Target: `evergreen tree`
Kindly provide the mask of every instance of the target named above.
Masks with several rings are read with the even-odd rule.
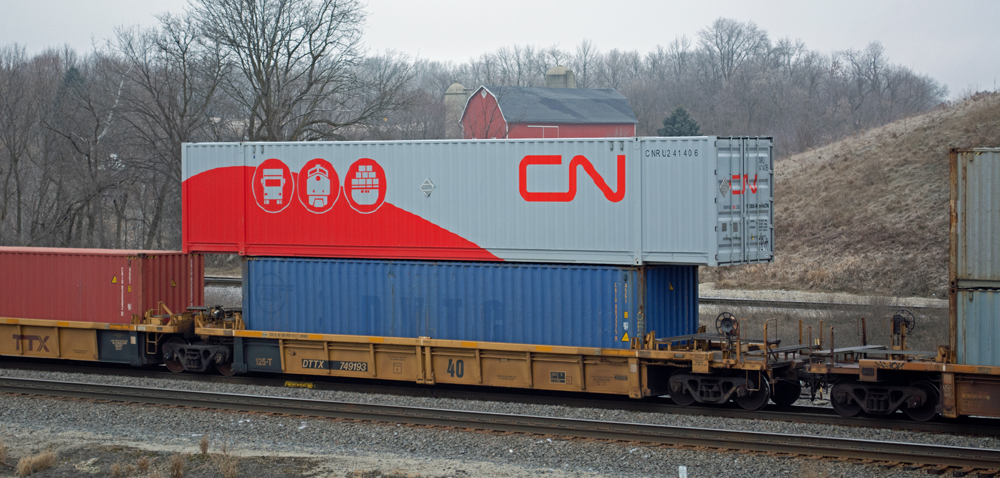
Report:
[[[663,128],[657,130],[657,135],[662,136],[695,136],[699,135],[700,129],[698,123],[691,118],[685,108],[678,106],[671,115],[664,119],[663,124]]]

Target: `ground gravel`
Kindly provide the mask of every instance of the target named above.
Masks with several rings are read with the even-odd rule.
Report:
[[[0,395],[0,438],[11,449],[41,449],[62,443],[130,446],[156,450],[196,451],[203,435],[243,456],[309,457],[317,460],[316,469],[302,476],[350,476],[364,470],[398,471],[404,476],[678,476],[679,466],[686,466],[688,477],[799,476],[864,476],[883,477],[928,476],[919,471],[806,459],[575,440],[553,437],[493,434],[406,427],[396,424],[379,424],[209,411]],[[0,376],[219,392],[508,413],[767,432],[773,433],[833,436],[916,443],[934,443],[973,447],[1000,448],[995,438],[967,437],[877,429],[580,408],[569,406],[553,406],[274,387],[0,369]]]

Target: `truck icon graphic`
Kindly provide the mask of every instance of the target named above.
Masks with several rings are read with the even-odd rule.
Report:
[[[365,206],[376,204],[379,194],[379,180],[371,165],[360,165],[356,173],[356,177],[351,179],[352,183],[352,188],[351,197],[356,204]]]
[[[286,179],[284,178],[282,169],[264,169],[261,181],[263,187],[264,197],[264,204],[267,205],[272,200],[276,200],[278,205],[282,204],[283,196],[282,192]]]
[[[316,208],[323,208],[329,203],[330,185],[329,172],[320,165],[317,165],[307,171],[307,181],[306,190],[309,206]]]

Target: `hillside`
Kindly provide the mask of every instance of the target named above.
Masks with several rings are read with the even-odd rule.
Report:
[[[813,290],[901,296],[945,297],[947,290],[949,191],[949,148],[1000,146],[1000,93],[980,93],[964,101],[935,109],[777,162],[775,168],[775,263],[705,270],[702,281],[716,281],[716,287],[727,288]]]

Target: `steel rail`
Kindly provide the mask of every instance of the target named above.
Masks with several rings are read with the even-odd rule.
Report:
[[[964,417],[953,419],[940,418],[926,422],[913,421],[900,413],[883,417],[842,417],[831,408],[814,406],[797,406],[781,407],[770,405],[763,410],[749,411],[736,406],[700,405],[679,406],[665,398],[650,398],[639,400],[612,395],[546,391],[542,392],[440,384],[433,386],[404,382],[376,382],[366,379],[361,379],[262,374],[230,376],[168,372],[164,371],[103,366],[29,362],[3,357],[0,361],[0,368],[133,377],[155,379],[278,387],[287,387],[289,383],[300,385],[307,384],[312,389],[321,390],[452,399],[618,410],[636,412],[759,420],[766,420],[813,424],[888,429],[970,436],[987,436],[1000,437],[1000,419]]]
[[[207,276],[206,274],[205,278],[205,285],[220,286],[238,286],[242,284],[242,277],[211,276]]]
[[[279,413],[292,415],[478,430],[611,440],[673,446],[706,447],[715,449],[814,456],[827,458],[872,460],[882,462],[978,469],[1000,469],[1000,450],[907,443],[685,427],[519,415],[326,401],[306,399],[230,394],[7,378],[0,378],[0,392],[16,394],[212,409],[247,412]]]

